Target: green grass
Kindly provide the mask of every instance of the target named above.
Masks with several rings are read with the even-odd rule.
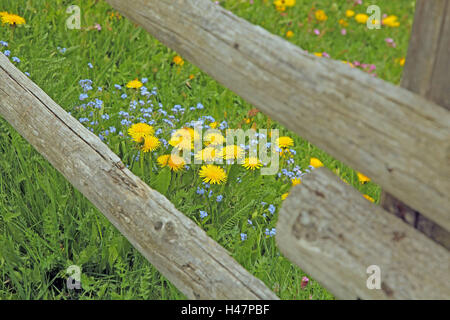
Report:
[[[329,168],[357,189],[378,201],[381,189],[372,182],[360,184],[354,171],[260,113],[246,122],[250,105],[187,62],[181,68],[171,62],[176,53],[161,44],[143,30],[125,19],[109,16],[114,12],[104,1],[50,1],[0,0],[0,10],[19,14],[27,20],[26,25],[18,27],[0,26],[0,40],[9,42],[10,55],[19,57],[21,62],[15,64],[22,70],[61,106],[77,118],[89,116],[89,110],[93,111],[91,120],[99,122],[95,125],[86,124],[98,135],[113,125],[118,131],[107,136],[105,141],[133,171],[153,187],[164,193],[175,206],[195,221],[232,254],[235,259],[254,275],[262,280],[283,299],[333,299],[331,295],[313,279],[305,289],[300,288],[301,278],[306,274],[279,254],[273,237],[265,236],[265,229],[276,227],[277,214],[268,213],[268,205],[272,204],[279,210],[282,195],[292,187],[288,179],[261,175],[236,166],[231,167],[226,185],[212,186],[214,197],[200,196],[195,191],[202,185],[198,176],[199,165],[176,175],[156,166],[156,156],[162,154],[162,150],[134,161],[138,151],[126,134],[127,128],[120,124],[119,110],[128,111],[130,100],[140,99],[139,91],[128,89],[116,90],[114,84],[124,85],[135,78],[148,78],[147,88],[157,87],[158,95],[150,97],[155,108],[160,102],[167,112],[177,103],[187,109],[183,115],[176,114],[180,125],[203,116],[213,116],[217,122],[227,121],[230,128],[242,127],[275,128],[294,139],[296,155],[292,157],[301,170],[307,170],[310,157],[317,157]],[[4,121],[0,118],[0,299],[185,299],[183,295],[140,255],[110,223],[41,156]],[[352,8],[358,13],[366,11],[364,6],[353,6],[354,1],[299,1],[283,15],[275,10],[271,1],[223,1],[222,6],[282,37],[290,29],[295,35],[288,40],[311,52],[326,52],[334,59],[375,65],[377,76],[398,85],[403,70],[395,59],[405,57],[414,10],[413,1],[371,1],[380,6],[382,11],[399,17],[400,27],[369,30],[345,16],[345,10]],[[65,269],[71,265],[81,265],[83,291],[67,290]],[[65,29],[66,9],[70,4],[80,5],[82,14],[82,30]],[[92,79],[94,88],[85,101],[78,100],[82,90],[77,82],[82,79]],[[156,112],[152,116],[156,120],[155,127],[163,130],[161,136],[168,139],[171,128],[160,120],[164,117]],[[97,97],[104,102],[102,109],[82,108],[78,106]],[[325,10],[328,21],[319,23],[313,19],[312,7]],[[347,35],[343,36],[338,22],[342,17],[348,21]],[[396,40],[396,48],[389,47],[384,40],[389,37]],[[199,216],[199,210],[206,210],[210,216],[202,220]],[[200,102],[206,107],[201,110],[188,110]],[[96,22],[102,26],[101,32],[91,28]],[[313,29],[326,30],[319,36],[314,34]],[[247,233],[248,239],[241,242],[240,233]],[[218,194],[223,195],[223,201],[219,203],[215,199]],[[111,116],[109,120],[101,119],[105,112]],[[57,47],[68,48],[63,55]],[[138,107],[132,114],[141,117]],[[129,96],[125,100],[120,97],[124,92]],[[125,132],[125,137],[118,136],[119,131]],[[247,223],[252,220],[254,228]]]

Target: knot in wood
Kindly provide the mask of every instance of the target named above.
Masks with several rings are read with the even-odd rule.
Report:
[[[174,224],[171,220],[164,225],[164,232],[165,230],[164,236],[164,240],[170,242],[172,242],[178,239],[178,235],[176,233]]]

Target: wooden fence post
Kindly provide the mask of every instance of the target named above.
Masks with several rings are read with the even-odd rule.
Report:
[[[416,10],[409,48],[401,85],[403,87],[427,98],[450,110],[450,0],[418,0],[416,4]],[[383,192],[381,198],[381,205],[388,211],[396,215],[448,249],[450,249],[450,232],[445,228],[429,219],[387,192]],[[449,162],[440,164],[446,166]]]

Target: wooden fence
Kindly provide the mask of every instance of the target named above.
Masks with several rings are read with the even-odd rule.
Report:
[[[330,59],[320,59],[240,18],[207,0],[106,0],[114,7],[131,20],[141,25],[162,42],[176,51],[262,111],[341,161],[369,176],[386,190],[382,206],[414,224],[409,225],[379,206],[367,202],[357,191],[346,185],[325,169],[315,170],[301,185],[294,188],[280,210],[277,241],[281,251],[339,298],[390,299],[413,298],[423,299],[450,298],[449,276],[450,184],[450,114],[450,91],[448,85],[450,70],[450,0],[418,1],[416,17],[402,89]],[[4,57],[0,55],[0,114],[9,122],[112,222],[149,261],[190,298],[276,299],[275,295],[234,261],[222,248],[180,212],[164,197],[151,189],[124,167],[120,160],[95,136],[64,111]],[[366,268],[371,265],[379,265],[382,281],[380,290],[368,290]],[[415,229],[421,218],[427,227]],[[429,18],[429,23],[419,23]]]

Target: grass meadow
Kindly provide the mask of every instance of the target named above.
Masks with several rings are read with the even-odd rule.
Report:
[[[334,299],[327,290],[280,254],[274,239],[278,211],[293,184],[301,183],[301,178],[322,164],[330,169],[372,201],[379,202],[380,187],[256,110],[246,102],[122,16],[103,1],[80,0],[0,0],[0,11],[20,15],[25,23],[0,22],[0,50],[61,106],[105,142],[135,174],[163,194],[181,211],[191,218],[251,273],[260,279],[282,299]],[[185,299],[184,295],[139,254],[130,244],[84,196],[76,190],[5,121],[0,116],[0,299]],[[263,27],[323,59],[335,59],[395,84],[400,82],[414,14],[414,0],[383,1],[328,0],[318,1],[304,0],[286,1],[287,6],[271,0],[225,0],[218,4],[247,20]],[[260,175],[260,164],[252,166],[225,163],[207,171],[202,165],[177,165],[164,158],[179,143],[171,137],[175,129],[192,128],[193,121],[200,121],[204,129],[215,128],[224,135],[227,128],[279,129],[283,144],[280,171],[275,176]],[[370,4],[379,5],[385,20],[380,30],[368,30],[363,15]],[[71,265],[81,266],[82,290],[68,290],[66,286],[66,269]],[[73,4],[81,8],[81,29],[66,29],[67,7]],[[151,131],[146,137],[138,137],[143,130]]]

